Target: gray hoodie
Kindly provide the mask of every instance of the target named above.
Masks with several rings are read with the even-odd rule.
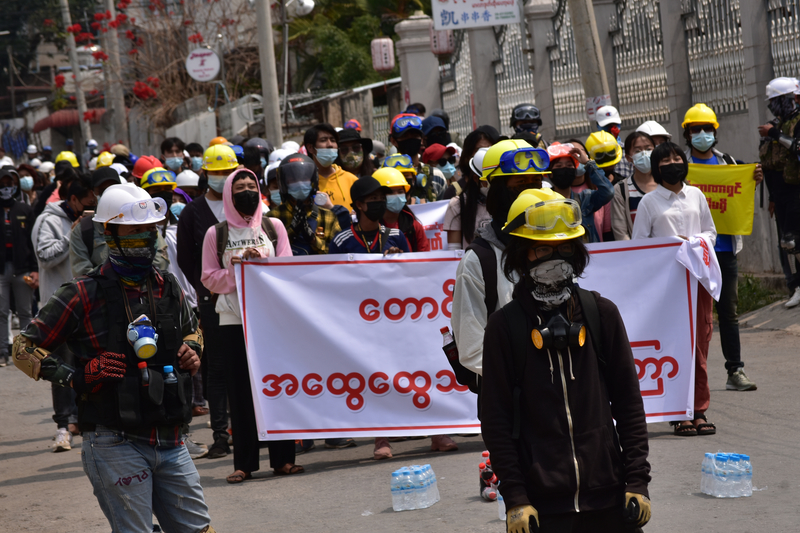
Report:
[[[39,266],[40,300],[43,304],[51,297],[59,286],[72,279],[72,275],[69,258],[70,231],[73,223],[62,208],[62,201],[49,203],[37,219],[32,230],[32,242]]]

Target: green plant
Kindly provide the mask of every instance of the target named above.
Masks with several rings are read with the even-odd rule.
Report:
[[[738,287],[738,313],[741,315],[768,305],[786,296],[775,292],[768,287],[764,282],[750,274],[745,274],[739,278]]]

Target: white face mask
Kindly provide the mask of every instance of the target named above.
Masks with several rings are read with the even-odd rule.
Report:
[[[571,294],[571,283],[573,275],[573,268],[571,264],[563,260],[550,260],[539,264],[530,270],[530,275],[534,282],[534,288],[532,292],[534,299],[543,303],[545,308],[551,308],[558,307],[569,299]]]
[[[646,150],[637,153],[633,155],[632,160],[634,166],[640,173],[647,174],[651,172],[651,162],[650,158],[652,151],[650,150]]]

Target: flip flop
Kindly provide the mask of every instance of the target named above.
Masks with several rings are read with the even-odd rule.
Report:
[[[679,436],[695,436],[699,434],[697,430],[691,421],[676,421],[670,423],[674,428],[674,435]],[[685,423],[688,422],[688,424]]]
[[[298,474],[304,473],[304,467],[299,465],[293,465],[288,472],[281,469],[274,469],[274,474],[277,476],[282,476]]]
[[[236,470],[235,472],[228,476],[227,475],[226,481],[230,484],[236,484],[241,483],[246,480],[252,479],[251,473],[246,473],[240,470]]]

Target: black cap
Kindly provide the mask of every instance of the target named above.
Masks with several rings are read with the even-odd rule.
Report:
[[[9,176],[18,180],[19,180],[19,175],[17,171],[12,165],[7,165],[0,168],[0,180],[4,177]]]
[[[359,132],[355,129],[345,128],[339,132],[339,138],[338,142],[339,144],[356,141],[361,142],[364,154],[368,154],[372,152],[373,148],[373,141],[368,138],[362,138]]]
[[[121,183],[119,174],[116,170],[110,167],[102,167],[95,170],[91,175],[92,188],[96,188],[108,181],[112,181],[115,185]]]
[[[356,180],[351,187],[350,192],[351,199],[353,203],[352,206],[355,207],[355,202],[368,196],[380,189],[390,190],[386,187],[382,186],[378,180],[370,176],[365,176]]]

